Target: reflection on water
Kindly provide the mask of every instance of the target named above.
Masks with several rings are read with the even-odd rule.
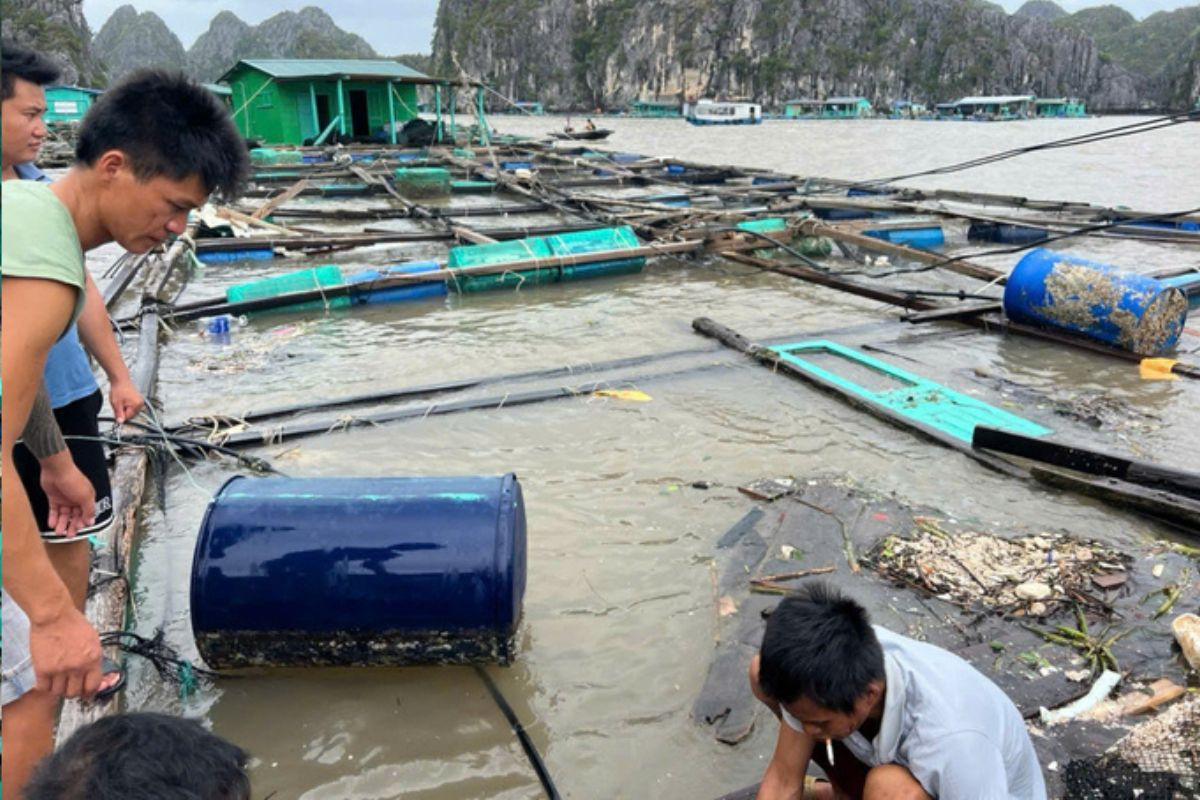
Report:
[[[577,798],[710,797],[757,780],[774,743],[773,725],[763,725],[736,750],[717,743],[688,718],[714,646],[713,544],[751,505],[734,487],[760,477],[836,475],[1005,534],[1062,528],[1129,546],[1153,526],[1091,501],[1007,478],[746,360],[691,332],[691,318],[707,315],[757,340],[800,340],[859,325],[833,337],[847,345],[876,344],[876,357],[1042,423],[1066,438],[1188,467],[1200,441],[1197,390],[1192,382],[1144,383],[1133,366],[1022,339],[897,323],[891,308],[739,265],[659,260],[642,276],[308,316],[278,315],[251,320],[221,346],[184,327],[170,338],[163,352],[159,391],[166,420],[316,400],[368,391],[693,348],[707,352],[655,365],[482,389],[487,395],[625,377],[653,398],[648,404],[593,397],[435,417],[334,433],[255,450],[292,476],[519,474],[525,491],[529,529],[529,572],[521,653],[513,668],[493,670],[564,794]],[[255,754],[255,795],[282,798],[536,798],[541,788],[507,725],[470,669],[450,668],[264,673],[222,682],[185,707]],[[681,122],[614,120],[611,148],[849,178],[895,174],[1117,124],[1095,119],[984,125],[922,122],[773,122],[751,129],[697,130]],[[1182,175],[1183,127],[1142,137],[1037,155],[920,183],[1167,210],[1195,205],[1197,178]],[[165,477],[165,506],[151,501],[137,584],[138,630],[166,627],[170,640],[194,657],[186,597],[192,549],[206,501],[230,473],[228,464],[206,463]],[[1179,261],[1178,250],[1122,241],[1079,244],[1072,252],[1147,269]],[[224,286],[280,267],[253,263],[206,267],[183,299],[218,295]],[[146,674],[129,690],[132,706],[180,710],[174,692]],[[342,263],[358,267],[442,253],[439,246],[346,254]],[[1063,412],[1082,396],[1111,411],[1099,429]],[[503,119],[501,130],[543,132],[559,125],[557,119]],[[921,286],[978,288],[966,279],[926,275]],[[722,368],[658,378],[656,373],[715,363]]]

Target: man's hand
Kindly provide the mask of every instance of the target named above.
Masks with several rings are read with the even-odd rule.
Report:
[[[101,648],[98,635],[81,613],[68,603],[56,616],[40,621],[30,620],[30,650],[38,689],[66,697],[91,697],[101,685]]]
[[[40,461],[41,471],[40,485],[49,502],[48,524],[56,534],[72,537],[82,528],[93,523],[95,514],[95,491],[91,483],[74,463],[68,449]]]
[[[117,423],[121,424],[131,419],[138,414],[143,407],[145,402],[143,397],[131,380],[125,378],[124,380],[113,382],[110,387],[109,399]]]

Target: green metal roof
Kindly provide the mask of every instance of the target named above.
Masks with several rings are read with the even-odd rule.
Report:
[[[214,83],[205,83],[201,85],[207,89],[220,96],[232,96],[232,90],[230,87]]]
[[[99,95],[103,94],[103,90],[96,89],[74,85],[56,84],[43,87],[47,91],[59,90],[66,91],[71,91],[83,93],[91,95]]]
[[[409,78],[424,81],[430,80],[429,76],[408,67],[398,62],[384,59],[242,59],[218,80],[225,81],[234,72],[243,65],[267,74],[276,79],[295,79],[342,76],[399,79]]]

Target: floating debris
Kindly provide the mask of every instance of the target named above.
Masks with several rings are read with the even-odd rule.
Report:
[[[1079,540],[1062,534],[1044,534],[1011,540],[976,532],[951,533],[943,528],[941,520],[918,516],[915,529],[909,537],[895,535],[886,537],[867,556],[874,566],[893,579],[922,588],[932,594],[965,607],[981,604],[999,613],[1042,616],[1080,601],[1092,607],[1105,605],[1088,592],[1094,575],[1122,574],[1129,557],[1099,543]]]

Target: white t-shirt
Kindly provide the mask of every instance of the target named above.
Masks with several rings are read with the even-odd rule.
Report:
[[[886,691],[879,732],[872,741],[857,731],[841,742],[868,767],[891,762],[906,767],[932,797],[947,800],[1046,800],[1046,790],[1038,760],[1023,720],[1014,704],[995,684],[962,659],[946,650],[875,627],[885,659]],[[803,731],[798,721],[783,708],[783,718],[794,730]]]

